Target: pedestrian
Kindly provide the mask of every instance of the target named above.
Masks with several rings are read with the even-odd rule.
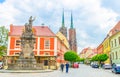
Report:
[[[64,64],[62,62],[60,66],[61,68],[62,73],[64,69]]]
[[[69,63],[67,61],[66,66],[66,73],[68,73],[69,67]]]

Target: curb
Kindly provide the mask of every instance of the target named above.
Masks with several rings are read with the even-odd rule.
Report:
[[[0,73],[43,73],[48,72],[52,72],[54,70],[0,70]]]

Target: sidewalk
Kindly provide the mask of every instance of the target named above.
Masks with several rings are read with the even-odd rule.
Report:
[[[4,70],[0,70],[0,73],[38,73],[51,72],[55,70],[46,69],[48,70],[6,70],[2,69]]]

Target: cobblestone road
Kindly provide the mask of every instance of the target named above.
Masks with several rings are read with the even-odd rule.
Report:
[[[80,67],[81,68],[75,69],[71,68],[69,69],[69,73],[65,73],[65,72],[66,71],[62,72],[59,70],[54,71],[52,72],[38,73],[0,73],[0,77],[120,77],[120,74],[115,74],[111,72],[111,70],[97,69],[92,68],[89,66],[81,64]]]

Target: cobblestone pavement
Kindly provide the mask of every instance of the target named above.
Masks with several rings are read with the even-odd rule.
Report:
[[[80,64],[80,68],[76,69],[71,68],[69,69],[69,73],[65,73],[65,69],[64,72],[59,71],[61,70],[56,70],[52,72],[37,73],[0,73],[0,77],[120,77],[120,74],[115,74],[111,72],[111,70],[98,69],[92,68],[91,67],[86,65]]]

